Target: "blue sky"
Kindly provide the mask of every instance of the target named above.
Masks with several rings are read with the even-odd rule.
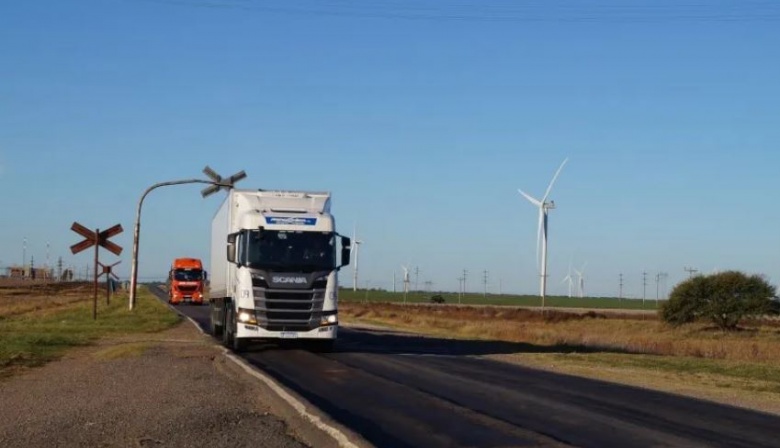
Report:
[[[668,272],[668,289],[687,275],[683,268],[690,265],[704,272],[730,268],[766,274],[776,285],[780,244],[777,171],[780,164],[780,7],[770,2],[704,2],[679,6],[675,2],[391,1],[158,0],[28,0],[0,5],[0,210],[0,266],[22,262],[24,237],[37,265],[58,257],[83,270],[92,256],[70,254],[68,247],[80,238],[68,228],[74,220],[94,229],[121,223],[126,231],[114,239],[126,249],[119,259],[103,251],[105,262],[121,261],[119,275],[128,276],[136,202],[145,188],[156,182],[201,176],[205,164],[226,175],[245,169],[244,188],[330,190],[340,232],[349,234],[356,222],[361,240],[360,285],[390,288],[402,262],[420,267],[419,286],[430,279],[434,289],[457,290],[460,271],[468,269],[468,290],[482,291],[482,271],[488,270],[490,291],[538,293],[535,255],[537,210],[517,193],[518,188],[540,197],[561,160],[570,157],[551,195],[558,207],[550,213],[549,294],[562,294],[570,258],[576,267],[586,262],[585,294],[617,296],[619,273],[624,273],[624,295],[642,298],[642,272],[647,272],[647,298],[655,298],[655,273]],[[222,197],[200,198],[198,185],[155,190],[144,202],[139,272],[142,279],[163,277],[172,258],[186,255],[207,258],[210,220]],[[351,268],[341,275],[342,284],[351,285]]]

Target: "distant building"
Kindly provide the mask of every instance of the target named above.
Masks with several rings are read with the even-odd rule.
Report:
[[[55,277],[52,269],[41,267],[31,268],[28,266],[11,266],[6,268],[6,276],[10,278],[21,279],[50,280],[55,279]]]

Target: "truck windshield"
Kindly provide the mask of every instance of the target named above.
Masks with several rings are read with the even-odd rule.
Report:
[[[247,232],[245,247],[242,251],[245,255],[245,262],[248,266],[261,269],[296,270],[312,272],[317,271],[331,270],[335,268],[334,244],[335,240],[331,232],[304,232],[298,231],[252,230]]]
[[[202,270],[196,269],[188,270],[178,269],[174,271],[174,280],[179,281],[198,281],[202,279]]]

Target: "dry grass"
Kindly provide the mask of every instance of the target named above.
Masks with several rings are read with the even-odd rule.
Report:
[[[29,312],[56,309],[92,297],[93,291],[93,285],[87,282],[39,283],[17,284],[5,282],[0,285],[0,320],[13,316],[21,315]],[[104,291],[100,289],[99,298],[103,297]]]
[[[664,324],[654,317],[633,314],[571,313],[549,310],[544,317],[537,311],[524,309],[492,307],[418,306],[413,307],[393,304],[366,304],[348,303],[341,306],[340,313],[347,320],[385,324],[442,335],[468,338],[520,342],[543,346],[565,346],[624,353],[690,357],[736,361],[767,362],[780,360],[780,327],[776,321],[766,321],[757,326],[737,332],[726,333],[698,324],[675,329]]]

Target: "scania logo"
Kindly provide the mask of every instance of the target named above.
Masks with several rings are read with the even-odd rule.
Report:
[[[290,277],[276,276],[272,276],[272,283],[282,283],[287,284],[291,283],[298,284],[302,284],[307,283],[307,277]]]

